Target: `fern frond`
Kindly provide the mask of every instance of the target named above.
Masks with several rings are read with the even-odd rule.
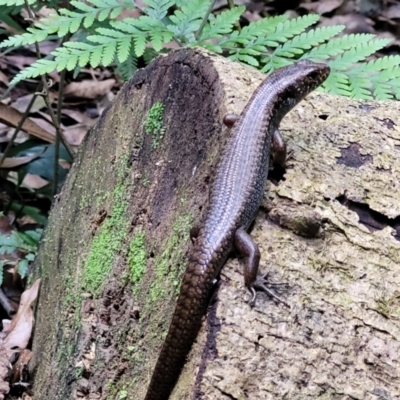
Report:
[[[25,4],[25,1],[23,0],[0,0],[0,7],[3,6],[10,6],[8,7],[15,6],[21,6]],[[31,5],[32,5],[37,2],[35,1],[37,0],[28,0],[28,4]]]
[[[375,39],[362,43],[351,49],[346,51],[342,54],[334,59],[330,64],[331,68],[338,70],[344,70],[358,62],[365,59],[369,56],[374,53],[378,50],[386,46],[391,40],[389,39]]]
[[[22,6],[0,6],[0,21],[2,21],[19,32],[24,30],[12,16],[17,15],[21,12]],[[0,31],[2,31],[1,27]]]
[[[393,97],[400,98],[399,94],[400,82],[400,56],[387,56],[361,64],[351,69],[347,73],[349,78],[350,86],[352,93],[352,97],[363,99],[370,99],[374,98],[378,100],[392,99]]]
[[[77,0],[72,0],[71,3],[78,11],[73,11],[61,8],[58,13],[53,13],[47,18],[42,19],[32,27],[28,28],[26,33],[19,35],[15,35],[0,43],[0,47],[17,47],[40,42],[46,39],[50,34],[57,33],[60,38],[69,33],[74,33],[83,26],[88,29],[96,20],[103,21],[109,17],[116,18],[120,13],[124,9],[133,7],[127,0],[97,0],[90,5],[89,2],[85,3]]]
[[[25,45],[32,44],[37,42],[38,43],[46,39],[51,32],[31,27],[30,26],[24,34],[12,36],[0,43],[0,48],[5,47],[17,47]]]
[[[370,81],[366,78],[365,78],[358,76],[352,76],[354,77],[349,77],[349,88],[351,92],[351,97],[366,100],[371,100],[373,97],[369,89],[370,89]]]
[[[208,9],[210,4],[210,0],[192,0],[182,5],[181,10],[176,10],[173,15],[168,18],[175,24],[169,24],[168,29],[178,38],[182,41],[186,43],[187,42],[189,43],[194,42],[194,34],[199,28],[201,24],[203,16],[204,16]]]
[[[145,0],[144,2],[147,6],[145,9],[146,14],[151,17],[161,21],[162,19],[166,17],[169,8],[173,6],[176,2],[172,0]]]
[[[276,47],[278,46],[277,42],[284,42],[296,35],[301,34],[304,30],[317,22],[320,16],[316,14],[310,14],[282,22],[277,25],[275,30],[269,34],[267,38],[264,37],[265,45],[272,47]]]
[[[154,50],[158,51],[162,48],[164,43],[171,41],[173,35],[163,23],[150,16],[144,15],[137,19],[131,18],[127,18],[123,21],[110,21],[111,28],[106,28],[100,27],[96,29],[96,34],[87,36],[87,40],[91,43],[83,42],[66,42],[63,47],[59,48],[50,54],[55,58],[50,64],[46,63],[36,62],[28,68],[17,75],[12,82],[17,82],[22,79],[35,77],[42,74],[46,66],[46,72],[52,64],[55,69],[59,71],[63,69],[72,70],[78,65],[82,67],[88,63],[94,68],[101,64],[105,66],[109,65],[113,62],[115,58],[121,63],[125,62],[128,58],[131,52],[132,46],[136,57],[142,56],[146,49],[148,42],[152,43]]]
[[[128,59],[131,54],[131,44],[132,42],[130,37],[126,37],[119,41],[118,40],[117,49],[117,59],[118,59],[120,63],[125,63]],[[135,57],[135,62],[137,62],[137,60]]]
[[[318,21],[319,15],[311,14],[290,20],[281,21],[275,25],[273,30],[268,32],[264,31],[266,25],[258,25],[259,29],[255,29],[250,25],[248,30],[243,29],[244,33],[241,38],[242,31],[236,35],[231,35],[230,41],[236,42],[234,49],[228,48],[231,54],[229,58],[233,60],[240,60],[255,66],[259,66],[259,62],[256,57],[268,53],[268,47],[278,47],[280,42],[285,42],[294,36],[302,32],[308,27]],[[219,44],[222,48],[230,44],[228,40]],[[263,63],[268,63],[271,57],[263,60]],[[248,40],[250,30],[252,37]],[[265,18],[267,23],[270,18]],[[239,48],[238,44],[242,45]],[[267,70],[272,69],[268,67]]]
[[[275,50],[273,54],[274,56],[291,58],[305,53],[305,50],[308,50],[322,43],[335,36],[346,27],[342,25],[337,25],[335,26],[331,26],[314,29],[312,29],[299,35],[297,35],[292,39],[287,41],[282,45],[278,46]]]
[[[351,49],[368,41],[376,36],[372,34],[351,34],[349,35],[345,35],[339,38],[331,40],[325,44],[321,45],[310,50],[307,54],[307,59],[316,60],[327,59],[342,53],[347,50]]]
[[[204,42],[207,40],[221,37],[222,35],[230,33],[234,24],[238,21],[240,17],[245,10],[245,6],[239,6],[225,11],[215,17],[210,13],[209,21],[206,25],[199,39],[199,43],[205,45],[207,48],[207,42]]]
[[[111,21],[110,25],[114,28],[124,32],[124,35],[128,34],[133,37],[136,56],[142,56],[148,42],[150,41],[156,51],[160,51],[162,48],[164,43],[170,42],[173,38],[173,33],[169,31],[167,27],[161,22],[152,17],[146,16],[144,15],[137,19],[131,18],[127,18],[123,21]]]
[[[116,73],[121,75],[122,79],[126,81],[132,77],[137,70],[137,58],[133,53],[129,53],[128,56],[125,61],[121,62],[116,69]]]
[[[143,55],[143,58],[147,66],[152,60],[158,56],[158,54],[154,49],[150,48],[146,48],[146,49]]]
[[[329,76],[327,80],[324,82],[323,87],[327,93],[328,92],[334,94],[350,97],[351,93],[349,86],[349,80],[347,75],[339,72],[333,71]]]
[[[58,65],[57,61],[45,59],[38,60],[30,66],[23,70],[18,73],[10,83],[11,85],[21,80],[46,74],[50,73],[56,70]]]
[[[252,41],[257,40],[260,36],[264,37],[271,33],[275,31],[277,26],[287,20],[289,16],[283,15],[281,16],[271,17],[260,20],[252,23],[247,26],[243,27],[240,32],[236,31],[232,32],[227,38],[223,39],[219,42],[219,46],[224,49],[229,50],[236,48],[238,44],[245,45]]]
[[[219,53],[227,52],[230,59],[258,67],[265,73],[289,64],[298,59],[327,60],[332,72],[322,88],[331,93],[366,99],[400,98],[400,56],[389,56],[365,63],[357,64],[387,44],[389,39],[375,39],[374,35],[367,34],[349,35],[331,39],[342,30],[342,26],[324,27],[305,31],[319,19],[318,15],[312,14],[290,20],[285,16],[266,18],[252,23],[238,31],[233,28],[245,7],[234,7],[215,16],[211,14],[198,39],[196,35],[212,0],[141,0],[145,7],[141,7],[130,0],[71,0],[72,10],[60,9],[58,13],[39,21],[24,34],[15,36],[1,43],[0,47],[25,45],[43,41],[48,35],[55,33],[61,37],[69,33],[79,32],[84,41],[67,42],[50,54],[54,59],[39,60],[17,75],[12,82],[63,69],[72,70],[89,64],[94,68],[101,64],[106,66],[116,62],[118,71],[126,78],[130,77],[137,68],[137,58],[143,56],[146,64],[172,40],[184,45],[200,45]],[[111,20],[120,14],[122,10],[138,6],[143,14],[137,18],[126,18],[120,21]],[[93,31],[88,37],[86,29],[91,28],[95,21],[104,22]],[[0,5],[20,3],[24,0],[0,0]],[[168,15],[171,7],[175,7],[172,15]]]

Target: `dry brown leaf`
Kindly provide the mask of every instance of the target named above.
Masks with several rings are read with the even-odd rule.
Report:
[[[342,5],[343,1],[344,0],[324,0],[324,1],[309,3],[302,3],[301,6],[302,7],[310,11],[313,11],[317,13],[322,14],[328,13],[336,9]]]
[[[56,49],[59,45],[56,41],[52,41],[46,40],[39,44],[39,50],[42,55],[47,55],[49,54]],[[37,51],[36,50],[36,48],[34,44],[30,45],[25,47],[33,52]]]
[[[319,26],[345,25],[345,33],[349,34],[354,33],[376,33],[372,27],[373,21],[361,15],[355,14],[351,14],[349,15],[338,15],[331,18],[327,18],[321,17]]]
[[[8,380],[10,372],[12,368],[12,366],[9,360],[9,357],[5,349],[0,349],[0,400],[3,400],[5,395],[9,392],[9,385]]]
[[[25,349],[30,339],[34,320],[33,312],[30,306],[37,297],[40,284],[40,279],[37,279],[31,287],[22,294],[20,304],[17,313],[12,320],[10,325],[3,332],[8,333],[2,344],[6,350],[10,350],[16,347],[21,349]]]
[[[78,110],[69,109],[65,109],[61,111],[63,115],[66,115],[72,119],[80,123],[82,123],[90,127],[94,126],[97,120],[96,118],[92,118],[90,117],[86,114]]]
[[[2,163],[0,167],[0,169],[7,169],[14,168],[21,165],[28,163],[33,160],[40,156],[42,152],[42,151],[32,156],[14,157],[5,158]],[[1,158],[2,154],[0,154]]]
[[[37,113],[44,117],[45,118],[41,118],[31,117],[30,119],[39,126],[43,129],[50,133],[50,134],[55,135],[56,131],[54,125],[49,122],[50,118],[51,117],[47,114],[40,111]],[[62,127],[61,125],[61,129],[63,129]]]
[[[137,8],[133,8],[135,9],[126,9],[122,11],[119,15],[117,19],[120,20],[122,20],[129,17],[130,18],[138,18],[142,14],[140,10]],[[144,7],[144,4],[143,5]]]
[[[12,234],[12,228],[10,220],[7,216],[3,215],[0,215],[0,234],[4,236],[5,235],[7,236]]]
[[[7,85],[9,84],[9,80],[7,76],[0,70],[0,82],[1,82]]]
[[[22,113],[24,113],[32,99],[33,95],[35,94],[31,93],[30,94],[23,96],[18,97],[16,101],[10,104],[12,107]],[[32,113],[36,112],[41,109],[46,108],[46,104],[44,98],[41,96],[36,96],[36,97],[30,110],[31,114]]]
[[[43,129],[29,118],[27,118],[23,124],[22,129],[28,133],[41,139],[54,144],[55,136]],[[16,127],[21,119],[23,114],[17,110],[7,105],[0,103],[0,121],[1,121],[11,126]]]
[[[4,350],[5,349],[1,349],[0,354],[0,400],[3,400],[5,395],[10,391],[10,386],[7,381],[9,375],[12,367],[9,360],[8,361],[8,356]]]
[[[394,5],[390,7],[387,10],[382,13],[386,18],[393,19],[400,19],[400,5]]]
[[[80,97],[84,98],[93,99],[104,95],[109,92],[116,82],[116,79],[107,79],[102,81],[86,80],[79,82],[73,82],[66,86],[64,93],[64,97]]]
[[[72,126],[67,127],[64,131],[64,135],[69,143],[72,145],[77,146],[81,143],[87,132],[91,127],[92,126],[88,126],[81,124],[77,124]]]
[[[24,178],[22,184],[25,186],[35,190],[38,189],[42,188],[50,183],[48,181],[37,175],[31,174],[32,173],[27,173]]]
[[[21,352],[21,353],[16,363],[14,364],[11,379],[11,384],[22,381],[23,379],[23,372],[26,367],[28,364],[33,354],[31,350],[25,349]]]
[[[16,129],[0,122],[0,143],[9,142],[15,132]],[[26,141],[29,136],[28,134],[23,131],[20,131],[14,141],[14,143],[21,143],[24,141]]]
[[[7,64],[11,65],[21,70],[37,61],[36,57],[32,57],[21,55],[5,55],[7,56],[2,56],[2,61],[7,62]]]
[[[21,32],[17,29],[9,25],[3,21],[0,22],[0,27],[5,29],[7,31],[12,34],[20,34]]]

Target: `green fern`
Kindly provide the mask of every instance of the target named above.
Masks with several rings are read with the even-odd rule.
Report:
[[[195,40],[195,35],[201,24],[203,18],[209,7],[209,1],[201,0],[192,0],[181,6],[181,10],[176,10],[173,15],[170,16],[170,20],[174,23],[168,25],[168,30],[174,34],[182,43],[193,43]]]
[[[17,6],[22,6],[25,4],[25,0],[0,0],[0,7],[6,6],[10,7],[14,6],[19,7]],[[27,0],[28,2],[28,4],[32,5],[36,3],[36,0]]]
[[[41,42],[47,38],[50,34],[57,33],[60,38],[69,33],[74,33],[82,27],[86,28],[90,28],[96,20],[101,22],[108,18],[115,19],[121,13],[123,9],[133,9],[132,4],[127,0],[96,0],[96,6],[76,0],[73,0],[69,3],[78,10],[74,11],[64,9],[60,9],[58,14],[52,14],[49,18],[44,18],[33,27],[28,28],[26,33],[19,35],[13,36],[1,43],[0,47],[17,47]],[[20,0],[7,0],[8,3]]]
[[[131,77],[133,76],[137,69],[137,64],[138,60],[136,56],[129,54],[126,60],[120,63],[117,67],[115,71],[116,73],[121,75],[122,79],[127,80]]]
[[[139,7],[125,0],[91,0],[87,2],[71,0],[72,10],[60,9],[58,13],[41,20],[21,35],[16,35],[0,43],[0,47],[25,45],[43,41],[52,33],[61,37],[72,33],[71,40],[51,53],[51,58],[39,60],[13,78],[13,83],[57,70],[71,70],[88,65],[92,67],[116,65],[116,70],[126,79],[132,75],[137,68],[138,57],[142,57],[147,62],[159,52],[168,51],[168,43],[174,41],[181,46],[202,46],[215,52],[227,54],[230,59],[259,68],[266,73],[300,59],[324,60],[331,66],[332,72],[322,89],[337,94],[366,99],[375,98],[379,99],[400,98],[400,74],[399,59],[393,56],[363,63],[366,58],[389,43],[389,39],[374,39],[375,35],[365,34],[336,36],[344,29],[343,25],[310,29],[318,20],[320,16],[313,14],[289,20],[287,16],[272,17],[253,22],[238,31],[234,27],[244,10],[243,6],[224,11],[217,15],[210,14],[204,26],[203,21],[210,5],[210,0],[144,0],[140,17],[115,20],[124,8]],[[0,0],[0,5],[15,5],[22,0]]]

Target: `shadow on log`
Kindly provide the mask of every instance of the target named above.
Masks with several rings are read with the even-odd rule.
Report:
[[[261,250],[261,271],[269,272],[270,282],[281,282],[275,289],[291,306],[290,310],[259,293],[254,309],[246,303],[240,261],[231,258],[224,267],[206,317],[171,399],[358,399],[400,399],[400,267],[400,104],[395,102],[367,103],[316,93],[309,96],[281,122],[281,129],[292,155],[280,180],[267,182],[263,203],[251,233]],[[86,138],[60,196],[56,199],[35,266],[35,273],[42,278],[33,343],[34,394],[36,399],[125,399],[142,400],[172,315],[190,243],[188,230],[200,221],[216,166],[230,132],[221,122],[227,113],[239,113],[263,78],[262,74],[201,50],[181,50],[154,61],[128,82]]]

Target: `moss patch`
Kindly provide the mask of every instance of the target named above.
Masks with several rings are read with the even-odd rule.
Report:
[[[153,149],[157,148],[159,144],[163,137],[165,129],[163,128],[162,124],[164,111],[164,107],[162,103],[156,102],[149,111],[147,119],[146,124],[145,130],[147,134],[151,134],[153,138],[152,143],[152,147]]]
[[[128,257],[129,277],[130,281],[134,284],[140,283],[143,276],[146,268],[147,260],[145,248],[145,232],[138,232],[133,238],[130,243]]]
[[[126,197],[128,182],[126,178],[127,168],[126,158],[122,157],[118,164],[120,169],[118,175],[118,179],[119,183],[113,193],[113,203],[111,215],[104,223],[100,233],[94,238],[91,247],[90,252],[85,264],[84,279],[85,290],[91,292],[94,296],[98,296],[103,283],[110,273],[112,268],[114,259],[122,244],[126,240],[127,234],[127,226],[129,222],[126,218],[125,210],[128,204]]]
[[[187,214],[178,217],[173,225],[173,234],[168,238],[164,247],[165,249],[162,253],[156,256],[155,261],[156,268],[155,273],[156,277],[151,286],[149,299],[153,302],[157,302],[160,297],[165,297],[167,290],[170,290],[171,285],[175,287],[175,294],[178,294],[181,274],[186,263],[182,256],[183,250],[182,242],[187,240],[193,218],[191,214]],[[165,282],[169,280],[169,284]]]

